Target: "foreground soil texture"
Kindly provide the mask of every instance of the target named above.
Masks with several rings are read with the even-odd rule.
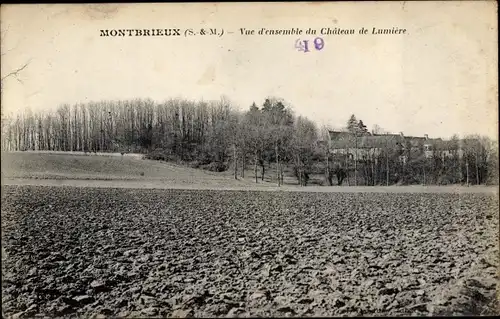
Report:
[[[490,194],[416,193],[329,193],[95,188],[83,187],[9,186],[2,185],[2,306],[4,317],[21,318],[38,316],[55,317],[189,317],[302,316],[431,315],[498,314],[496,295],[498,256],[498,199]]]

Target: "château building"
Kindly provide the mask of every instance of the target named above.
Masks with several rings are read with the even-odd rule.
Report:
[[[376,158],[386,151],[393,155],[397,155],[402,162],[406,162],[409,157],[425,156],[425,158],[431,158],[437,155],[442,158],[457,156],[461,158],[464,153],[460,146],[456,141],[444,140],[440,138],[429,138],[426,133],[423,137],[405,136],[402,132],[398,134],[378,134],[366,133],[356,136],[350,132],[342,131],[329,131],[329,149],[331,154],[346,155],[359,161]]]

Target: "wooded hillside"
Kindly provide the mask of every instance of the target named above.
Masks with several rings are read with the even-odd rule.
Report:
[[[438,184],[461,183],[481,184],[498,182],[498,147],[487,138],[476,136],[461,139],[465,154],[463,158],[442,158],[438,153],[430,160],[418,152],[411,155],[406,163],[398,162],[399,151],[388,148],[376,157],[355,160],[331,155],[328,142],[329,136],[327,128],[318,128],[314,122],[293,112],[283,99],[267,98],[262,105],[253,104],[245,111],[240,111],[233,107],[230,100],[224,97],[217,101],[193,101],[173,99],[160,103],[147,99],[91,102],[86,104],[62,105],[54,112],[25,112],[9,117],[2,115],[2,151],[42,150],[98,152],[139,152],[152,159],[187,163],[191,166],[216,171],[234,170],[235,179],[244,174],[244,168],[253,167],[256,182],[267,174],[273,174],[277,183],[282,184],[284,167],[292,168],[300,185],[307,185],[310,174],[324,174],[325,184],[333,184],[333,176],[340,180],[345,172],[345,179],[349,185],[386,185],[398,183],[407,184]],[[346,121],[346,131],[365,135],[368,131],[362,120],[357,120],[354,115]],[[354,139],[352,148],[357,147]],[[379,131],[378,124],[373,126]]]

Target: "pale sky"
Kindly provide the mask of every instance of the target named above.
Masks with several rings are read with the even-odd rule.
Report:
[[[2,46],[1,77],[28,61],[32,61],[20,76],[21,83],[10,77],[2,85],[2,111],[8,113],[29,108],[34,111],[54,108],[63,103],[69,104],[106,99],[150,98],[158,102],[179,97],[194,100],[214,100],[226,95],[241,109],[246,109],[253,103],[262,104],[267,95],[283,98],[292,106],[296,114],[306,116],[321,125],[337,128],[343,126],[353,112],[370,130],[375,123],[390,132],[448,138],[456,132],[460,135],[476,133],[498,138],[497,34],[496,1],[460,2],[412,2],[402,3],[395,2],[301,3],[137,4],[87,5],[50,4],[46,5],[1,5]],[[372,28],[404,28],[408,32],[403,35],[321,35],[241,36],[238,28],[257,29],[285,29],[294,27],[304,29],[339,28],[359,30],[363,26],[371,32]],[[100,29],[163,28],[198,29],[202,27],[224,29],[223,37],[100,37]],[[313,40],[317,36],[323,37],[325,47],[318,52],[310,42],[311,53],[298,52],[294,47],[297,38]]]

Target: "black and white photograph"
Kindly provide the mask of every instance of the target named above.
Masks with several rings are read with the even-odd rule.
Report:
[[[1,48],[1,234],[2,319],[47,318],[146,318],[496,316],[500,315],[498,103],[498,5],[496,1],[328,1],[322,2],[286,2],[39,4],[2,4],[0,8]]]

